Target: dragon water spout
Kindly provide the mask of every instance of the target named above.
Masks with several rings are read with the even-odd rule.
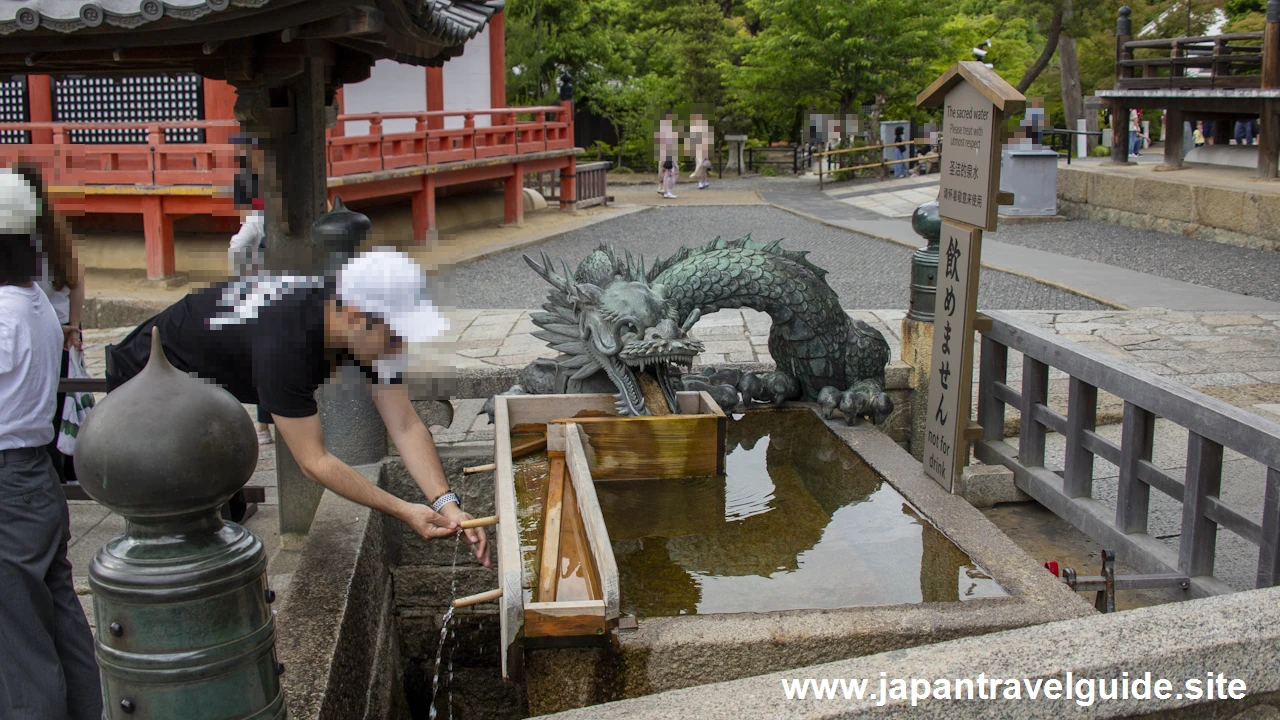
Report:
[[[747,237],[732,241],[717,239],[696,248],[685,248],[647,267],[628,253],[621,255],[610,245],[603,244],[571,271],[566,263],[558,274],[545,252],[540,263],[526,255],[527,263],[553,287],[541,312],[531,317],[540,330],[533,334],[562,354],[554,359],[538,359],[521,371],[513,393],[614,392],[619,412],[626,415],[674,412],[677,389],[708,389],[726,410],[760,401],[777,403],[795,398],[819,403],[828,418],[837,406],[850,422],[864,416],[879,424],[891,413],[894,404],[884,391],[885,371],[891,352],[881,332],[845,313],[823,270],[806,259],[807,252],[782,250],[781,242],[757,243]],[[777,372],[764,374],[706,371],[697,375],[683,374],[704,346],[687,335],[700,316],[730,308],[751,308],[768,314],[773,321],[768,344]]]

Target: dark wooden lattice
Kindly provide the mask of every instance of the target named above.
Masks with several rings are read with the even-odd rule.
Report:
[[[55,122],[141,122],[192,121],[204,119],[202,84],[201,78],[194,74],[132,76],[119,78],[90,76],[86,77],[70,77],[54,80],[53,99]],[[68,142],[88,144],[143,143],[147,141],[146,130],[141,128],[120,130],[68,130]],[[204,143],[204,129],[166,129],[165,136],[166,143]]]
[[[7,81],[0,82],[0,122],[29,122],[29,108],[27,100],[27,84],[25,76],[15,76]],[[21,130],[0,130],[0,144],[24,144],[29,142],[29,132]]]

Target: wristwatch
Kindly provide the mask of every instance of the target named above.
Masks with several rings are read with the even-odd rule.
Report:
[[[431,505],[432,510],[438,514],[450,502],[457,504],[461,509],[461,504],[457,495],[450,491],[438,497]]]

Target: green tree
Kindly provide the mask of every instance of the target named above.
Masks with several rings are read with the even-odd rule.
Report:
[[[843,116],[882,95],[890,101],[913,97],[924,85],[930,62],[942,51],[937,35],[942,25],[941,12],[921,13],[921,4],[904,0],[747,0],[747,6],[760,19],[761,29],[752,39],[741,63],[728,72],[730,92],[740,106],[755,108],[768,123],[792,122],[807,108],[836,111]]]

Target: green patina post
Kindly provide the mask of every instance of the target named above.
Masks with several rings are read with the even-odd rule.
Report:
[[[927,246],[918,249],[913,255],[911,269],[911,291],[908,317],[915,321],[932,322],[934,313],[941,227],[941,219],[938,213],[938,204],[936,200],[920,205],[914,212],[912,218],[912,229],[927,241]]]
[[[933,322],[936,297],[941,220],[937,200],[920,205],[912,216],[912,228],[927,241],[927,245],[915,251],[912,258],[910,282],[910,307],[901,324],[902,360],[912,367],[909,384],[916,392],[912,405],[910,450],[917,459],[921,459],[924,445],[925,400],[921,391],[927,391],[927,377],[931,364],[933,341]]]
[[[257,444],[252,422],[238,401],[225,391],[172,368],[161,349],[155,333],[149,366],[98,404],[77,440],[76,467],[83,487],[96,501],[127,519],[126,531],[100,549],[89,567],[98,632],[96,652],[102,679],[105,718],[182,718],[186,720],[283,720],[286,712],[274,645],[273,593],[267,586],[266,555],[261,541],[243,527],[221,520],[217,509],[251,477],[257,462]]]

